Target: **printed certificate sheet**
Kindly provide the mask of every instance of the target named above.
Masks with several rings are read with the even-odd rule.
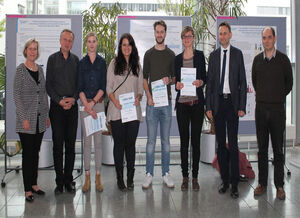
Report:
[[[88,136],[96,132],[104,130],[107,130],[106,125],[106,119],[105,114],[104,112],[101,112],[97,113],[97,119],[93,119],[91,115],[88,116],[84,118],[85,129],[86,131],[86,136]]]
[[[180,92],[180,95],[185,96],[196,96],[196,85],[195,87],[192,83],[196,80],[196,68],[181,68],[181,81],[184,85]]]
[[[158,80],[151,83],[152,91],[152,95],[154,103],[154,107],[159,107],[166,106],[170,103],[168,103],[168,98],[167,87],[163,82],[163,80]]]
[[[137,114],[136,107],[134,104],[135,101],[134,92],[130,92],[125,94],[119,95],[119,99],[121,106],[122,104],[121,115],[122,123],[125,123],[130,121],[137,120]]]

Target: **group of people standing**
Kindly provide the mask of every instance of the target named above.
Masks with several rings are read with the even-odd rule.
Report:
[[[118,187],[121,191],[134,189],[135,145],[142,116],[140,102],[145,91],[147,100],[146,109],[147,138],[146,151],[146,176],[141,188],[147,189],[151,186],[154,173],[155,149],[158,125],[160,125],[161,153],[161,161],[163,184],[172,189],[175,185],[169,171],[170,157],[170,131],[172,118],[171,85],[175,83],[177,93],[175,106],[180,137],[181,166],[183,179],[180,189],[188,191],[189,183],[188,153],[190,137],[192,149],[192,190],[199,190],[198,176],[200,153],[200,139],[205,108],[207,117],[214,120],[218,145],[217,155],[221,171],[222,184],[218,189],[221,194],[225,193],[231,184],[231,198],[238,198],[239,164],[237,136],[239,118],[246,114],[247,85],[242,51],[229,44],[232,36],[230,25],[224,22],[219,25],[219,41],[221,46],[210,54],[207,74],[204,53],[193,48],[194,30],[188,26],[184,27],[181,34],[184,51],[177,56],[165,43],[167,24],[161,20],[154,23],[155,45],[145,53],[143,67],[141,67],[137,48],[133,37],[128,33],[123,34],[118,44],[118,53],[106,69],[106,61],[97,54],[98,36],[93,32],[86,34],[87,55],[80,60],[70,52],[74,41],[74,33],[67,29],[62,31],[60,37],[61,50],[49,56],[45,80],[43,70],[35,61],[39,55],[39,42],[32,38],[26,42],[23,54],[27,60],[17,67],[14,84],[14,96],[16,107],[16,131],[19,135],[23,147],[22,160],[23,177],[26,202],[33,202],[34,198],[33,193],[40,195],[46,194],[37,185],[37,176],[39,152],[43,134],[51,122],[52,131],[54,166],[56,174],[56,187],[54,191],[57,195],[64,192],[75,193],[72,173],[74,166],[78,111],[77,99],[81,98],[80,115],[83,129],[85,181],[81,191],[86,192],[91,189],[90,167],[92,139],[94,145],[96,191],[103,191],[100,177],[102,157],[101,131],[87,136],[84,123],[87,116],[97,119],[98,113],[105,111],[103,99],[107,94],[109,100],[106,120],[110,122],[114,145],[113,153]],[[262,39],[265,50],[254,59],[252,73],[253,84],[257,94],[256,121],[259,152],[259,184],[253,195],[260,195],[265,192],[267,185],[267,160],[268,134],[271,133],[274,154],[275,182],[278,199],[285,199],[283,187],[283,154],[282,149],[285,118],[284,109],[285,97],[290,91],[293,83],[290,63],[287,56],[275,49],[276,36],[273,28],[267,27],[262,32]],[[136,107],[137,119],[129,122],[122,122],[121,112],[122,108],[119,95],[134,92],[134,106]],[[184,84],[181,80],[182,68],[196,68],[196,80],[191,83],[196,88],[196,96],[181,95]],[[168,103],[164,106],[156,107],[152,91],[152,83],[161,80],[167,89]],[[124,154],[126,159],[127,175],[127,183],[124,182]],[[50,97],[50,110],[49,110],[47,93]],[[204,86],[206,85],[206,94],[204,98]],[[225,145],[228,138],[228,149]]]

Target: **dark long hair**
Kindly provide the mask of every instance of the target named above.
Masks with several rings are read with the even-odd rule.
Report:
[[[138,77],[138,73],[140,69],[139,62],[139,57],[137,49],[133,38],[131,34],[127,33],[126,33],[122,35],[118,45],[118,53],[116,58],[115,59],[115,69],[114,71],[115,75],[123,75],[123,74],[127,67],[127,63],[125,58],[122,52],[122,42],[125,38],[129,41],[129,45],[131,45],[132,49],[132,51],[129,58],[129,69],[131,69],[134,75]]]

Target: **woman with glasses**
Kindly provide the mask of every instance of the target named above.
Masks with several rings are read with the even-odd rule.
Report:
[[[179,132],[180,134],[180,144],[181,164],[183,179],[181,187],[183,191],[188,189],[189,180],[188,161],[189,139],[191,134],[192,158],[192,189],[196,191],[200,188],[198,181],[198,174],[200,155],[200,139],[204,114],[204,101],[203,88],[206,82],[206,77],[205,60],[203,52],[193,48],[194,36],[194,32],[193,28],[189,26],[185,26],[181,32],[181,36],[184,47],[184,51],[175,57],[175,68],[176,84],[175,88],[177,92],[176,102],[175,106]],[[182,79],[182,68],[194,68],[196,72],[195,79],[192,83],[196,90],[195,95],[185,95],[180,92],[184,86]]]

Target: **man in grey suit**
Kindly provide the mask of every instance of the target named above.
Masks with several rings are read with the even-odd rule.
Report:
[[[219,42],[221,46],[210,54],[208,70],[208,80],[206,90],[206,113],[209,119],[213,119],[215,124],[216,134],[216,138],[218,143],[217,156],[221,174],[222,184],[219,188],[219,193],[224,194],[231,183],[231,198],[239,198],[238,188],[239,176],[239,159],[237,138],[239,117],[243,117],[245,114],[246,105],[247,87],[243,55],[241,51],[229,44],[232,36],[230,25],[226,22],[224,22],[219,25]],[[228,148],[226,148],[226,132],[228,137]]]

